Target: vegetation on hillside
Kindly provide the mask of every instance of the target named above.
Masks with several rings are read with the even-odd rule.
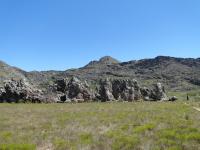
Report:
[[[19,69],[8,65],[0,61],[0,86],[5,79],[15,78],[18,79],[24,79],[37,86],[41,89],[46,89],[51,86],[56,79],[70,77],[75,76],[84,80],[87,80],[95,84],[99,79],[104,78],[111,78],[136,79],[143,86],[148,86],[155,82],[159,82],[163,83],[168,91],[187,91],[191,90],[198,89],[200,85],[199,74],[200,76],[200,58],[195,59],[191,58],[179,58],[163,56],[159,56],[155,58],[151,59],[145,59],[136,61],[120,62],[113,58],[108,56],[102,58],[98,61],[92,61],[87,65],[81,68],[75,69],[71,69],[64,71],[45,71],[37,72],[39,71],[27,72]]]

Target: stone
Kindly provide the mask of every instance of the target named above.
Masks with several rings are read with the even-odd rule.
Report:
[[[67,96],[66,95],[62,95],[60,98],[61,101],[64,102],[67,100]]]
[[[146,87],[144,87],[140,89],[141,93],[142,96],[145,101],[149,101],[150,99],[151,94],[151,90],[150,90]]]
[[[102,101],[103,102],[110,101],[114,100],[114,96],[112,94],[112,85],[108,78],[107,79],[103,81],[101,79],[100,84],[100,90],[99,95],[100,93],[100,98]]]
[[[89,87],[89,85],[86,80],[83,82],[76,77],[72,77],[70,80],[66,79],[57,80],[55,85],[57,86],[57,92],[61,92],[66,96],[62,97],[59,98],[62,98],[63,100],[72,99],[85,99],[83,100],[88,101],[94,98],[94,96],[92,92]]]
[[[37,89],[32,86],[27,82],[23,80],[8,80],[4,81],[4,87],[1,87],[0,92],[0,102],[6,101],[7,102],[18,102],[23,100],[24,102],[29,101],[34,103],[37,102],[41,102],[45,99],[42,94],[42,91]]]
[[[83,100],[86,101],[97,101],[99,100],[103,102],[114,101],[127,101],[131,102],[134,101],[139,100],[142,98],[146,101],[160,101],[169,100],[165,92],[164,85],[163,87],[161,83],[154,84],[153,88],[146,88],[148,87],[141,88],[136,80],[128,79],[111,79],[107,78],[103,80],[100,80],[99,85],[96,86],[95,90],[93,90],[92,91],[90,83],[89,85],[86,80],[81,81],[81,80],[76,77],[72,77],[70,80],[66,79],[59,80],[56,85],[59,87],[57,87],[58,93],[61,92],[59,100],[64,102],[68,99],[72,101],[77,103],[78,101],[82,102]]]
[[[175,96],[172,97],[168,100],[171,101],[175,101],[179,99]]]
[[[158,84],[155,84],[150,96],[150,98],[154,99],[152,100],[157,100],[164,101],[169,100],[165,92],[165,90],[164,85],[163,87],[161,83],[156,83]]]
[[[68,99],[64,102],[66,103],[70,103],[73,102],[69,99]]]
[[[134,80],[132,81],[133,85],[134,93],[134,98],[135,100],[139,100],[141,98],[141,94],[140,87],[137,81],[138,80]],[[130,82],[130,81],[129,80],[129,82]]]
[[[78,99],[82,99],[86,100],[86,101],[91,99],[93,98],[92,93],[88,87],[90,86],[86,83],[86,82],[85,80],[85,84],[78,79],[79,78],[73,77],[69,82],[67,86],[68,93],[68,97],[71,99],[75,98]]]
[[[64,79],[59,79],[56,81],[56,85],[55,85],[57,89],[57,91],[64,92],[66,91],[67,87],[68,79],[66,78]]]
[[[137,82],[136,80],[132,80],[116,79],[111,80],[107,79],[105,80],[100,82],[100,96],[102,101],[122,100],[126,101],[130,101],[139,100],[141,97],[140,87]]]

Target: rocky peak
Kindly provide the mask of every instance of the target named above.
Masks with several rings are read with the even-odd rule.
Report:
[[[8,66],[6,63],[0,60],[0,67]]]
[[[100,58],[99,62],[105,64],[116,64],[120,63],[118,60],[109,56],[105,56],[101,58]]]
[[[0,61],[0,85],[3,85],[3,82],[6,80],[15,79],[17,80],[24,79],[22,80],[26,79],[25,75],[25,71],[22,70],[18,68],[14,67],[11,66],[2,61]]]
[[[165,60],[172,59],[174,57],[166,56],[157,56],[155,59]]]
[[[84,67],[90,67],[102,65],[108,65],[117,64],[121,62],[116,59],[109,56],[105,56],[101,58],[100,57],[99,61],[94,60],[96,61],[92,61],[87,65]]]

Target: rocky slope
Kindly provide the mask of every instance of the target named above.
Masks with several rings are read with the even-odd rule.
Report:
[[[124,62],[120,62],[110,57],[104,57],[97,61],[92,61],[87,65],[83,67],[78,69],[68,70],[61,72],[52,71],[46,72],[34,72],[26,73],[26,77],[31,81],[38,84],[40,86],[44,87],[47,85],[52,83],[55,79],[75,76],[81,79],[87,80],[91,81],[95,83],[97,81],[101,78],[120,78],[135,79],[139,81],[141,85],[147,86],[153,84],[151,83],[159,82],[163,83],[166,87],[167,90],[174,91],[182,91],[191,90],[200,87],[200,58],[196,59],[190,58],[179,58],[160,56],[153,59],[146,59],[135,61]]]
[[[75,75],[76,74],[83,78],[96,80],[101,77],[122,78],[132,78],[137,80],[143,85],[148,85],[158,81],[164,83],[168,90],[189,90],[195,88],[200,85],[200,77],[199,79],[200,71],[200,59],[185,58],[176,58],[170,57],[160,56],[153,59],[146,59],[137,61],[133,61],[111,64],[91,65],[72,71],[66,71],[65,74]]]
[[[54,97],[60,94],[62,96],[72,99],[73,97],[70,92],[69,91],[74,88],[79,91],[75,97],[79,98],[88,97],[87,99],[91,99],[93,97],[98,97],[101,93],[106,80],[108,79],[110,80],[108,84],[114,85],[114,89],[117,86],[122,86],[123,94],[119,95],[128,100],[128,99],[124,97],[131,97],[131,89],[133,85],[130,86],[128,82],[134,79],[138,81],[140,85],[140,88],[145,86],[148,87],[158,82],[163,83],[166,89],[170,91],[182,91],[191,90],[199,88],[200,84],[200,58],[195,59],[191,58],[178,58],[163,56],[159,56],[153,59],[146,59],[135,61],[121,62],[111,57],[107,56],[102,58],[98,61],[92,61],[84,67],[77,69],[72,69],[64,71],[59,71],[27,72],[17,68],[16,67],[12,67],[3,62],[0,62],[0,85],[4,86],[4,81],[9,80],[19,81],[21,80],[26,83],[38,90],[40,90],[47,95],[49,93],[53,93],[52,96]],[[58,82],[64,80],[73,80],[75,76],[81,82],[76,84],[79,84],[70,88],[68,87],[69,90],[62,91],[56,90]],[[116,98],[116,94],[110,91],[106,90],[103,91],[109,96],[109,91],[115,99],[119,99],[121,98]],[[69,86],[75,81],[69,81],[72,82],[70,85],[67,81],[65,86]],[[133,89],[135,95],[137,90]],[[127,95],[127,89],[130,93]],[[126,96],[123,96],[122,95],[126,93]],[[113,98],[106,98],[111,99]]]
[[[14,79],[18,80],[19,79],[23,79],[27,80],[27,77],[26,79],[25,74],[26,72],[18,68],[10,66],[4,62],[2,61],[0,61],[0,85],[1,85],[4,83],[2,82],[8,79]]]

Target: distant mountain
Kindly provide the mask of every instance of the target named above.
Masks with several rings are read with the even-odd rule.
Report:
[[[109,56],[104,56],[106,57],[102,57],[99,61],[92,61],[84,67],[92,67],[97,66],[95,67],[103,65],[108,65],[117,64],[121,62],[116,59]]]
[[[128,79],[133,78],[138,80],[141,85],[150,85],[150,84],[158,81],[164,84],[168,90],[175,91],[173,90],[182,91],[189,90],[199,88],[200,84],[200,58],[195,59],[193,58],[179,58],[164,56],[159,56],[152,59],[148,59],[136,60],[125,62],[121,62],[109,56],[106,56],[97,61],[92,61],[84,67],[77,69],[72,69],[64,71],[54,71],[32,72],[27,72],[14,67],[9,66],[3,62],[0,62],[0,85],[5,79],[12,78],[19,78],[27,80],[33,84],[41,88],[47,89],[49,86],[53,85],[55,80],[58,79],[75,76],[79,77],[81,79],[85,79],[93,83],[98,82],[102,78],[126,78]]]

